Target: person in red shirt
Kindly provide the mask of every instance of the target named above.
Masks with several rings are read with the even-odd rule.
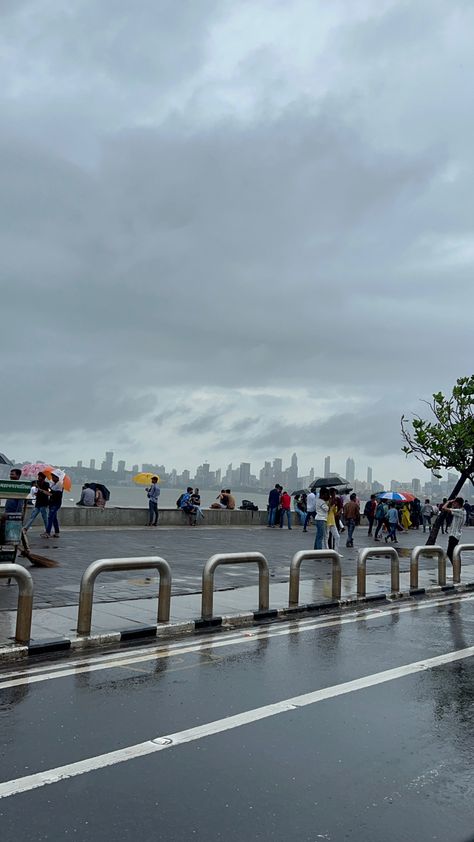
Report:
[[[283,491],[281,495],[280,501],[281,509],[280,524],[280,528],[283,528],[283,524],[285,516],[286,515],[288,523],[288,529],[291,529],[291,498],[287,491]]]

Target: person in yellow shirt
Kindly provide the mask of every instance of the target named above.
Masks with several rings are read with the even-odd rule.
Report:
[[[328,541],[329,547],[338,552],[340,536],[336,523],[336,516],[338,509],[336,498],[331,498],[329,502],[329,509],[327,517],[327,523]]]

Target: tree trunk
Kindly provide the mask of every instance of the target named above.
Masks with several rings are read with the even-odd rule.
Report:
[[[443,517],[443,512],[440,511],[433,524],[428,538],[425,544],[431,546],[436,545],[436,541]],[[448,500],[452,500],[457,497],[463,486],[470,476],[470,472],[463,472],[460,477],[448,498]]]

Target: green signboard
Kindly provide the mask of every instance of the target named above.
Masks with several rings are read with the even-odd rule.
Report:
[[[26,498],[32,488],[30,482],[23,481],[7,480],[0,479],[0,498],[4,498],[11,499],[11,498],[22,499]]]

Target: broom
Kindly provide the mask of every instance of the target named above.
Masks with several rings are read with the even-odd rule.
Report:
[[[21,536],[21,541],[22,547],[20,551],[21,556],[27,558],[34,566],[50,568],[58,566],[58,562],[48,557],[31,552],[27,537],[25,531],[22,529]]]

